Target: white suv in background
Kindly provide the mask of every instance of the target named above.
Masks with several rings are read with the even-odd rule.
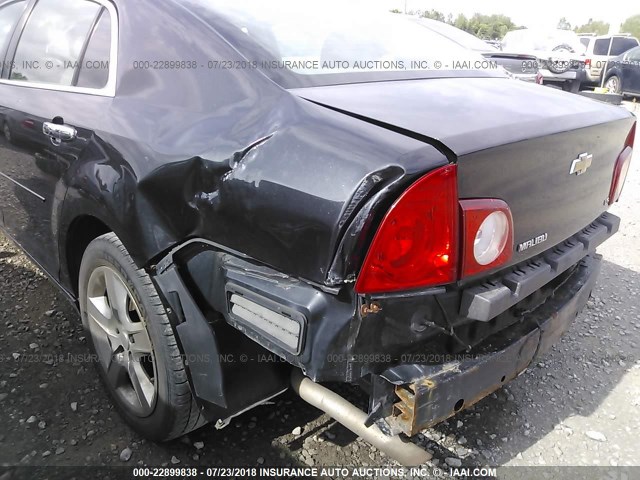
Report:
[[[580,36],[580,41],[586,48],[585,57],[586,83],[600,83],[602,72],[604,71],[607,61],[631,49],[640,45],[638,39],[627,34],[620,34],[596,36],[592,34],[585,34]]]
[[[502,40],[503,52],[512,53],[524,53],[536,56],[539,68],[539,72],[545,85],[549,84],[559,87],[566,91],[577,93],[585,79],[584,56],[584,46],[574,31],[555,29],[520,29],[508,32]]]

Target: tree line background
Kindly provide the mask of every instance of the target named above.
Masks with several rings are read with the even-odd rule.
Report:
[[[526,28],[516,25],[508,16],[496,14],[491,15],[475,14],[469,18],[462,14],[455,17],[450,14],[446,16],[441,12],[433,9],[426,11],[411,11],[407,13],[444,22],[486,40],[501,40],[508,31]],[[594,33],[598,35],[608,34],[610,24],[599,20],[590,19],[586,24],[578,26],[572,26],[565,17],[561,17],[556,28],[575,31],[577,33]],[[635,37],[640,39],[640,15],[634,15],[625,20],[620,27],[620,32],[628,33]],[[393,13],[404,13],[397,9],[393,9]]]

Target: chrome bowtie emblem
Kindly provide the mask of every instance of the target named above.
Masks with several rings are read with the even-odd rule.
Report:
[[[573,160],[570,171],[570,174],[580,175],[584,174],[591,165],[593,160],[593,154],[583,153],[577,159]]]

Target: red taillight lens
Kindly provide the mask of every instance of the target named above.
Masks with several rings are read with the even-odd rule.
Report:
[[[585,59],[585,67],[587,68],[591,68],[591,59]]]
[[[463,231],[462,276],[471,276],[486,270],[493,269],[507,262],[511,258],[513,251],[513,221],[509,207],[504,201],[496,199],[474,199],[460,201],[462,216]]]
[[[457,279],[458,209],[456,165],[447,165],[431,172],[420,179],[406,190],[387,212],[367,254],[355,287],[356,293],[365,294],[424,288],[453,282]]]
[[[636,123],[634,123],[625,143],[625,147],[617,159],[615,165],[609,196],[609,205],[611,205],[619,200],[627,175],[633,153],[633,148],[636,129]]]

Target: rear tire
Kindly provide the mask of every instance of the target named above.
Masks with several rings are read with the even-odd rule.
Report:
[[[13,144],[14,140],[12,132],[10,127],[7,121],[4,121],[2,126],[3,134],[3,135],[5,139],[8,143]]]
[[[79,273],[79,295],[82,320],[91,340],[90,344],[96,355],[96,366],[103,382],[120,414],[131,427],[145,437],[155,441],[166,441],[183,435],[207,423],[191,393],[184,363],[163,304],[146,270],[138,268],[115,233],[108,233],[91,242],[84,253]]]

